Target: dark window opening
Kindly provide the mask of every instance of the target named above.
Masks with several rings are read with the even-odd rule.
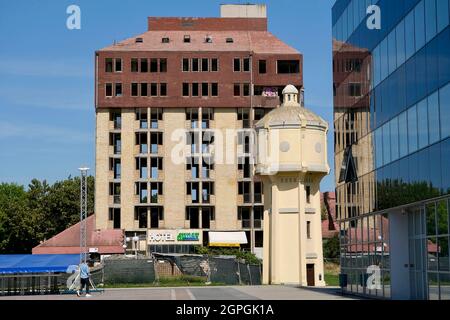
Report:
[[[182,71],[185,72],[189,72],[189,59],[185,58],[183,58],[182,65]]]
[[[211,71],[213,72],[217,72],[218,70],[218,60],[217,58],[213,58],[212,60],[211,58]]]
[[[266,60],[259,60],[259,73],[261,74],[265,74],[267,71],[267,64]]]
[[[115,72],[122,72],[122,59],[118,58],[116,59],[115,60]]]
[[[239,58],[235,58],[233,64],[233,68],[234,72],[240,72],[241,70],[241,60]]]
[[[112,97],[113,95],[113,88],[112,83],[106,83],[105,86],[105,93],[106,97]]]
[[[138,84],[136,83],[132,83],[131,86],[131,96],[136,97],[138,96]]]
[[[211,95],[217,97],[218,95],[218,83],[212,83],[211,86]]]
[[[349,86],[349,95],[353,97],[360,97],[361,95],[361,84],[359,83],[350,83]]]
[[[149,72],[148,71],[148,59],[141,59],[141,68],[140,72],[143,73]]]
[[[207,96],[209,95],[209,91],[208,88],[209,90],[208,86],[209,87],[208,83],[202,83],[202,96]]]
[[[164,59],[160,59],[160,72],[163,73],[167,72],[167,59],[163,58]]]
[[[157,83],[151,83],[151,91],[150,89],[151,93],[150,91],[151,96],[156,96],[158,95],[157,88]]]
[[[115,86],[115,96],[117,97],[121,97],[122,95],[122,84],[120,83],[116,83]]]
[[[163,37],[162,39],[162,43],[169,43],[170,41],[171,40],[167,37]]]
[[[243,84],[243,96],[250,96],[250,86],[247,82],[246,84]]]
[[[143,97],[147,97],[148,95],[148,84],[146,83],[141,83],[141,86],[140,91],[141,89],[140,95]]]
[[[236,96],[240,96],[241,95],[240,92],[240,86],[241,88],[240,84],[234,84],[234,90],[233,90],[235,98]]]
[[[161,83],[160,86],[160,96],[167,96],[167,84],[165,83]]]
[[[227,38],[226,39],[226,43],[234,43],[234,39],[229,37]]]
[[[198,72],[199,70],[199,59],[197,58],[193,58],[192,61],[192,71],[194,72]]]
[[[113,72],[113,59],[109,58],[106,58],[105,61],[105,72]]]
[[[278,60],[277,62],[277,66],[278,74],[288,74],[299,73],[300,71],[300,64],[299,60]]]
[[[203,60],[202,58],[202,72],[208,72],[209,70],[209,60],[204,58]]]
[[[199,95],[199,84],[197,83],[192,83],[192,96],[198,97]]]
[[[250,70],[250,59],[248,58],[244,58],[243,61],[243,71],[245,72],[249,72]]]
[[[182,94],[184,97],[188,97],[189,95],[189,83],[183,83],[182,86]]]
[[[151,73],[155,73],[158,72],[158,59],[153,58],[151,59],[150,60],[150,71]]]
[[[134,58],[132,59],[131,60],[131,72],[138,72],[139,66],[138,59]]]
[[[190,43],[191,41],[190,35],[184,35],[183,42],[186,43]]]

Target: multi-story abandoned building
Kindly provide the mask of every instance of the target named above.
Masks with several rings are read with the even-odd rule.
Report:
[[[262,181],[253,175],[253,161],[251,153],[253,140],[250,128],[268,112],[281,104],[281,90],[290,82],[303,93],[302,54],[281,41],[267,30],[266,7],[259,5],[223,5],[220,18],[148,18],[148,31],[100,50],[96,52],[95,74],[96,134],[96,227],[102,229],[124,229],[127,235],[147,237],[144,249],[177,252],[191,251],[193,244],[209,244],[209,231],[245,231],[248,243],[241,246],[254,249],[262,247],[264,199]],[[178,232],[174,238],[170,230]],[[198,236],[192,237],[193,229]]]

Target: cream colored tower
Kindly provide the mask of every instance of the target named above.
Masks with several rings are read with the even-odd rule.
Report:
[[[257,159],[256,174],[260,175],[264,182],[265,205],[264,226],[263,284],[291,284],[305,286],[324,286],[324,282],[320,202],[320,181],[330,170],[327,161],[327,138],[328,124],[321,118],[298,103],[299,92],[294,86],[289,85],[283,90],[284,104],[269,113],[256,124],[257,136]]]

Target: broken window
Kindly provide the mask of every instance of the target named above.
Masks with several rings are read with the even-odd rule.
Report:
[[[243,122],[243,128],[250,128],[250,116],[249,109],[245,108],[239,108],[238,110],[238,114],[237,118]]]
[[[214,182],[202,182],[202,203],[210,203],[211,195],[214,195]]]
[[[121,123],[122,117],[121,119],[121,114],[120,110],[118,111],[111,111],[110,114],[110,121],[112,121],[114,125],[114,129],[121,129]]]
[[[122,59],[118,58],[116,58],[115,61],[115,72],[122,72]]]
[[[203,58],[202,61],[202,72],[208,72],[209,70],[209,60],[207,58]]]
[[[112,196],[114,205],[115,204],[120,204],[121,200],[120,198],[121,192],[121,186],[120,182],[116,183],[114,182],[110,182],[109,187],[110,190],[109,191],[110,196]]]
[[[186,120],[191,122],[191,126],[189,127],[196,129],[194,128],[198,128],[198,126],[199,114],[198,109],[194,108],[190,108],[186,110]]]
[[[162,121],[163,109],[159,108],[152,108],[150,113],[151,117],[150,122],[151,120],[151,128],[153,129],[157,129],[158,127],[158,122],[161,121]]]
[[[145,182],[137,182],[135,185],[135,194],[139,196],[139,200],[141,204],[149,203],[148,202],[148,184]]]
[[[143,97],[147,97],[148,95],[148,84],[146,83],[141,83],[140,94]]]
[[[210,128],[210,123],[208,123],[212,120],[214,120],[214,109],[212,108],[203,108],[202,111],[202,127],[203,129],[207,129]]]
[[[192,71],[194,72],[198,72],[199,70],[199,59],[197,58],[193,58],[192,61]]]
[[[243,178],[251,178],[251,173],[250,158],[248,157],[239,157],[238,166],[238,170],[241,170],[243,175]]]
[[[202,178],[209,179],[210,177],[210,171],[213,170],[214,170],[214,165],[212,162],[205,158],[203,158],[202,163]]]
[[[140,171],[139,172],[139,178],[142,179],[148,179],[148,169],[147,158],[145,157],[137,157],[136,160],[136,170]]]
[[[163,145],[163,133],[161,132],[151,132],[150,135],[150,142],[151,146],[150,151],[152,154],[157,154],[158,152],[158,148]]]
[[[187,195],[190,195],[191,197],[191,202],[194,203],[199,203],[199,183],[197,182],[187,182]]]
[[[249,72],[250,70],[250,58],[244,58],[243,61],[243,71],[245,72]]]
[[[145,132],[135,133],[135,138],[136,145],[139,145],[139,151],[141,154],[145,154],[148,153],[148,148],[147,133]]]
[[[117,97],[121,97],[122,95],[122,83],[116,83],[115,86],[115,96]]]
[[[135,217],[138,218],[134,220],[138,220],[140,230],[141,229],[147,229],[148,227],[148,211],[146,207],[135,207]]]
[[[160,60],[160,72],[163,73],[167,72],[167,59],[163,58],[161,59]]]
[[[186,161],[186,169],[187,171],[191,171],[191,178],[194,179],[198,179],[200,178],[199,165],[199,158],[197,157],[193,157],[191,158],[187,158]]]
[[[114,152],[114,154],[120,154],[121,152],[121,134],[119,133],[110,133],[110,146],[113,146]]]
[[[241,60],[239,58],[235,58],[233,62],[233,68],[234,72],[240,72],[241,70]]]
[[[218,83],[212,83],[211,86],[211,96],[217,97],[218,95]]]
[[[262,202],[263,187],[263,183],[261,182],[255,182],[254,185],[254,202],[257,203],[262,203],[263,201]]]
[[[151,193],[151,203],[158,203],[158,197],[159,195],[163,195],[163,183],[161,182],[152,182],[150,183]]]
[[[208,96],[209,94],[209,90],[208,90],[209,88],[208,83],[202,83],[202,96]]]
[[[240,84],[234,84],[234,91],[233,89],[235,98],[236,96],[240,96],[241,95],[240,92],[240,86],[241,88]]]
[[[299,73],[300,71],[300,61],[298,60],[278,60],[277,63],[277,70],[278,74],[292,74]]]
[[[151,158],[150,161],[151,164],[150,165],[151,170],[150,173],[150,178],[153,179],[158,179],[158,175],[159,171],[163,170],[163,159],[161,158]]]
[[[139,67],[138,60],[139,59],[133,58],[131,60],[131,72],[138,72]]]
[[[113,59],[111,58],[106,58],[105,61],[105,72],[113,72]]]
[[[121,159],[119,158],[110,158],[110,171],[114,171],[113,172],[114,179],[120,179],[121,177]]]
[[[165,83],[161,83],[160,86],[160,96],[167,96],[167,84]]]
[[[119,208],[109,208],[109,220],[113,222],[113,228],[116,229],[121,229],[121,209]]]
[[[217,72],[218,70],[218,60],[217,58],[213,58],[212,60],[211,58],[211,71],[213,72]]]
[[[157,83],[151,83],[150,93],[152,97],[158,96],[158,88]]]
[[[148,127],[147,110],[148,109],[136,109],[136,120],[139,121],[140,125],[139,126],[140,129],[147,129]]]
[[[266,60],[259,60],[259,73],[261,74],[265,74],[267,71],[267,64]]]
[[[136,97],[138,96],[138,84],[136,83],[132,83],[131,86],[131,96]]]
[[[141,73],[145,73],[148,72],[148,59],[141,59],[141,66],[140,71]]]
[[[192,83],[192,96],[198,97],[199,95],[199,84],[197,83]]]
[[[182,70],[183,72],[187,72],[191,71],[189,69],[189,59],[187,58],[183,58],[182,63]]]
[[[188,97],[189,95],[189,83],[183,83],[182,86],[182,94],[184,97]]]
[[[154,73],[158,72],[158,59],[153,58],[151,59],[150,60],[150,72]]]
[[[251,196],[250,192],[251,186],[251,182],[247,181],[241,181],[239,182],[238,183],[238,194],[242,196],[243,196],[243,202],[246,203],[251,203]]]
[[[105,86],[105,93],[106,97],[112,97],[113,95],[113,87],[112,83],[106,83]]]

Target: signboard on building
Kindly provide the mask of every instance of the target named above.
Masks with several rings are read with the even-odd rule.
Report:
[[[168,229],[166,230],[147,230],[147,241],[149,245],[153,245],[174,244],[183,244],[202,245],[202,233],[198,230],[183,229],[177,230]]]

